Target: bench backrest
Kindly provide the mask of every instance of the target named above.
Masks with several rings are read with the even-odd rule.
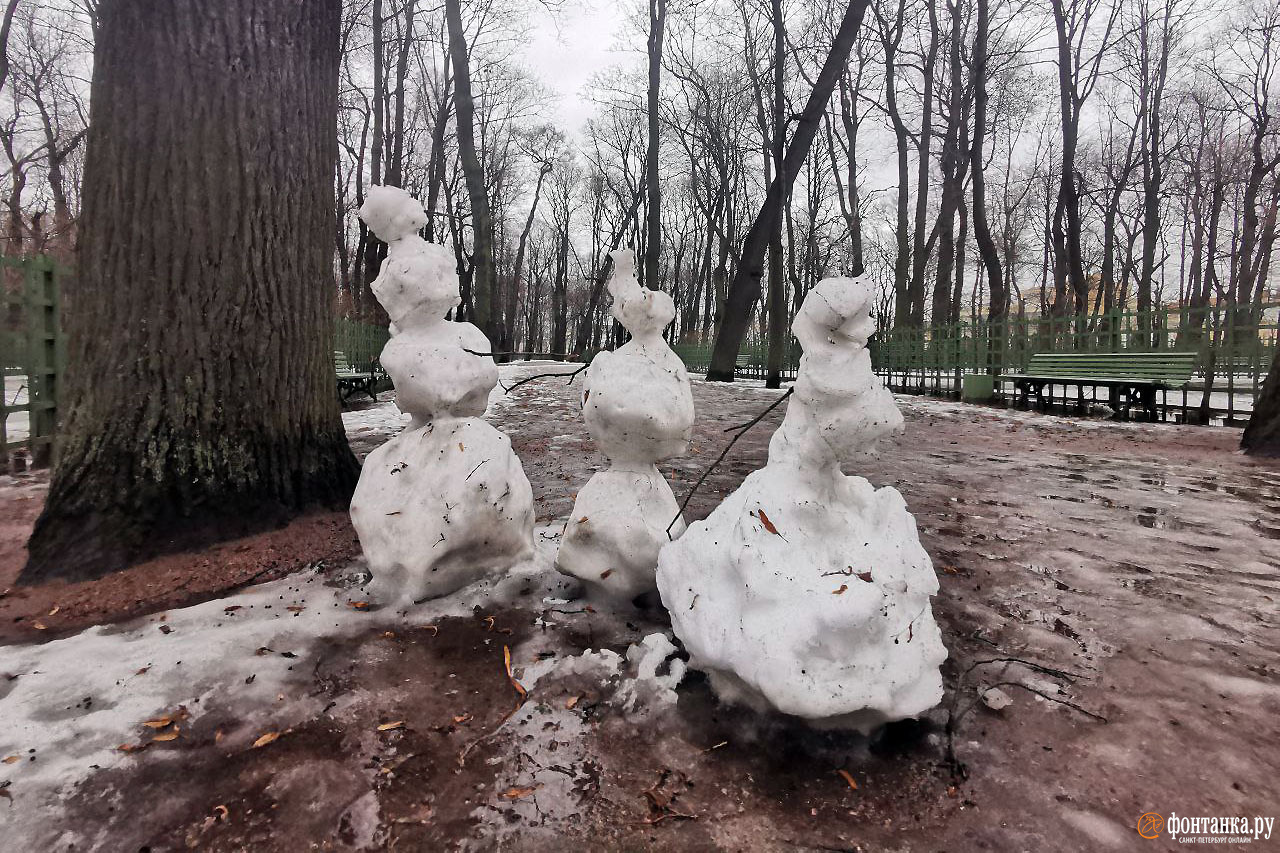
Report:
[[[334,350],[334,360],[335,372],[340,373],[351,373],[355,372],[349,363],[346,355],[344,351]]]
[[[1198,357],[1194,352],[1154,351],[1148,352],[1098,353],[1038,353],[1031,356],[1026,371],[1026,375],[1073,378],[1126,379],[1181,385],[1191,379]]]

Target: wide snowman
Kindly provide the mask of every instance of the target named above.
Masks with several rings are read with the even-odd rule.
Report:
[[[636,281],[634,255],[629,249],[611,252],[614,265],[608,288],[613,299],[612,314],[631,334],[631,340],[615,351],[598,353],[589,367],[582,397],[584,418],[591,435],[612,466],[595,474],[577,495],[557,559],[558,569],[583,580],[591,597],[607,603],[624,604],[655,589],[655,572],[659,549],[685,529],[671,488],[657,468],[656,462],[684,453],[689,444],[694,413],[692,395],[684,364],[662,338],[662,331],[675,317],[673,301],[666,293],[643,288]]]
[[[840,466],[869,450],[877,439],[901,430],[903,421],[892,398],[873,374],[866,343],[871,330],[871,289],[855,279],[834,278],[821,281],[806,297],[792,329],[805,350],[783,424],[771,439],[767,466],[754,472],[708,517],[661,551],[656,579],[676,634],[690,654],[690,666],[707,672],[721,700],[795,715],[818,725],[867,729],[888,721],[917,716],[940,702],[943,693],[939,667],[947,655],[930,607],[938,581],[901,495],[891,487],[876,489],[863,477],[844,475]]]
[[[361,218],[388,247],[387,258],[371,288],[391,319],[393,336],[382,351],[381,363],[395,385],[397,406],[412,416],[410,426],[367,456],[351,505],[351,517],[374,578],[370,589],[382,603],[404,605],[450,593],[494,571],[505,569],[532,553],[532,490],[507,436],[481,419],[498,375],[486,336],[473,324],[445,320],[446,313],[460,303],[454,257],[445,247],[424,241],[418,233],[427,220],[422,206],[401,188],[373,186],[360,212]]]

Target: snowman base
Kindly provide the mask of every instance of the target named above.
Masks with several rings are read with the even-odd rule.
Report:
[[[918,716],[937,704],[943,695],[939,666],[947,656],[929,602],[938,585],[930,560],[920,544],[915,523],[896,489],[875,489],[863,478],[772,464],[751,474],[705,521],[698,522],[661,553],[656,579],[677,635],[690,653],[690,667],[707,672],[720,700],[799,717],[815,727],[866,730],[890,721]]]
[[[654,466],[642,466],[634,470],[612,469],[596,473],[578,494],[557,557],[557,569],[583,580],[589,598],[600,602],[615,605],[630,602],[638,596],[656,590],[655,573],[660,548],[684,532],[685,526],[682,518],[671,523],[681,513],[670,486]]]
[[[396,436],[368,455],[351,504],[352,520],[373,575],[370,592],[381,603],[405,605],[448,594],[490,574],[510,567],[531,554],[533,511],[532,490],[507,436],[477,417],[439,419]]]

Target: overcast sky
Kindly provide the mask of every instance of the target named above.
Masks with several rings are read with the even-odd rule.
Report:
[[[593,106],[583,91],[591,77],[611,65],[626,61],[618,43],[625,13],[616,0],[569,0],[555,15],[535,6],[531,12],[532,33],[524,55],[528,65],[548,87],[559,95],[557,103],[548,106],[548,118],[576,137],[583,124],[593,113]]]

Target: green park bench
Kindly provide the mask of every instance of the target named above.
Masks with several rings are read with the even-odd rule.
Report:
[[[1028,406],[1030,395],[1035,394],[1038,409],[1044,410],[1054,385],[1076,385],[1080,411],[1084,408],[1083,388],[1106,387],[1109,392],[1109,402],[1118,417],[1128,418],[1132,408],[1140,408],[1151,421],[1157,421],[1156,392],[1162,392],[1167,400],[1167,390],[1183,387],[1191,380],[1198,358],[1195,352],[1151,351],[1112,353],[1038,353],[1031,356],[1024,373],[1000,376],[1001,381],[1012,381],[1021,405]]]
[[[358,371],[350,364],[344,351],[334,350],[334,362],[338,395],[341,403],[345,404],[351,395],[358,392],[367,393],[376,402],[376,394],[375,387],[377,380],[377,374],[375,370],[365,371]]]

